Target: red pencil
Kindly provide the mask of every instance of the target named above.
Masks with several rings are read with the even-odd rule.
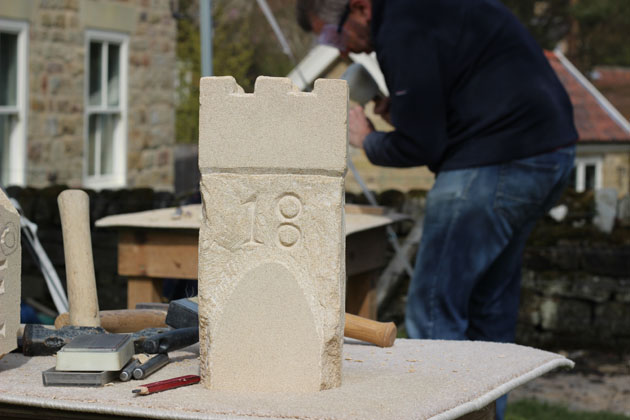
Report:
[[[188,375],[170,379],[147,384],[138,388],[132,390],[132,392],[141,395],[146,395],[183,386],[191,385],[200,382],[200,376],[194,375]]]

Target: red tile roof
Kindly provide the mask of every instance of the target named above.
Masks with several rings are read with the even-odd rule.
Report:
[[[545,51],[545,55],[567,91],[573,104],[575,122],[581,142],[630,142],[630,129],[627,122],[614,108],[597,90],[594,86],[583,77],[560,53]]]
[[[618,67],[596,67],[591,74],[591,78],[592,82],[597,88],[619,111],[626,119],[630,119],[630,68]]]

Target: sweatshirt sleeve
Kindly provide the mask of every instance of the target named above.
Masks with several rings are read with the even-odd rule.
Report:
[[[415,140],[397,131],[390,132],[374,131],[367,136],[363,145],[366,154],[370,162],[375,165],[391,167],[410,167],[428,164],[423,154]]]

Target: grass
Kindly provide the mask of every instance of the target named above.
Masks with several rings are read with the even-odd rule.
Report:
[[[508,403],[505,420],[564,420],[568,419],[575,420],[628,420],[630,417],[619,414],[615,414],[607,412],[582,412],[570,411],[566,408],[562,406],[539,402],[531,400],[522,400],[512,403]]]

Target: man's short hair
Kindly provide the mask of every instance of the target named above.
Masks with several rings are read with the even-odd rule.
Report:
[[[310,19],[311,15],[317,16],[325,23],[332,24],[336,24],[339,20],[350,0],[297,0],[296,9],[297,20],[300,27],[304,30],[308,32],[313,30]]]

